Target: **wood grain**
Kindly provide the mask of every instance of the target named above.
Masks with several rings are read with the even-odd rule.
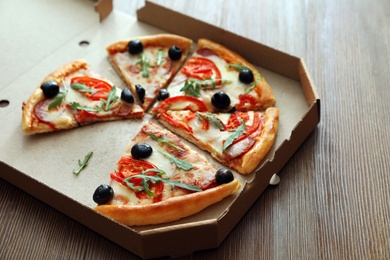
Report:
[[[181,259],[390,259],[390,165],[389,160],[390,128],[390,90],[390,2],[386,0],[371,1],[367,0],[324,1],[290,0],[274,1],[265,0],[253,1],[219,0],[215,1],[195,0],[180,1],[160,0],[156,2],[288,53],[301,57],[305,60],[321,98],[322,121],[280,173],[281,182],[278,186],[267,189],[218,249],[197,252]],[[28,195],[0,178],[0,259],[139,259],[132,254],[92,231]],[[143,1],[114,0],[115,9],[134,16],[136,8],[143,6]]]

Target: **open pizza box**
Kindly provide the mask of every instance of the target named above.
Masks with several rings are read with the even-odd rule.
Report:
[[[111,0],[96,2],[88,1],[42,1],[28,1],[16,0],[6,2],[0,20],[6,36],[0,43],[0,51],[3,62],[0,71],[0,116],[2,123],[0,134],[0,177],[25,191],[137,255],[143,258],[186,255],[196,251],[218,247],[264,190],[268,187],[271,177],[279,172],[298,148],[316,127],[320,119],[320,101],[303,60],[184,15],[148,1],[137,13],[137,18],[113,11]],[[45,76],[66,62],[81,58],[87,60],[93,69],[112,80],[117,86],[125,87],[108,61],[105,48],[110,43],[134,36],[154,34],[164,32],[173,33],[191,38],[195,41],[200,37],[207,38],[220,43],[235,51],[257,66],[273,89],[281,112],[278,135],[274,145],[266,158],[253,173],[245,176],[234,174],[242,184],[242,190],[197,214],[172,223],[139,227],[125,227],[93,211],[94,203],[91,196],[98,185],[109,182],[109,173],[115,170],[117,161],[124,152],[129,141],[139,129],[144,120],[150,120],[150,115],[141,120],[127,120],[96,124],[71,130],[25,137],[21,128],[21,106]],[[78,159],[82,159],[90,151],[95,152],[86,169],[79,175],[72,174]],[[190,147],[207,157],[216,168],[222,167],[204,152],[187,142]],[[10,19],[16,19],[13,27],[4,27]]]

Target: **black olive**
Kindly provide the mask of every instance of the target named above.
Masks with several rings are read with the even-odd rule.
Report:
[[[134,98],[131,92],[128,88],[124,88],[122,91],[121,95],[121,99],[126,102],[129,103],[134,103]]]
[[[218,92],[217,92],[213,95],[211,100],[214,107],[218,108],[219,109],[224,109],[228,107],[229,107],[231,101],[230,100],[229,96],[225,93],[221,91],[220,91]]]
[[[52,81],[49,81],[42,83],[41,88],[43,92],[45,97],[48,98],[52,98],[56,96],[59,92],[59,86],[55,81],[51,80]]]
[[[157,100],[160,101],[164,100],[170,96],[169,92],[168,91],[168,90],[163,88],[162,90],[161,88],[157,97]]]
[[[143,45],[141,41],[137,39],[129,41],[128,46],[128,52],[133,55],[141,53],[143,50]]]
[[[138,97],[142,104],[144,102],[145,92],[145,90],[141,85],[137,84],[135,86]]]
[[[254,80],[254,76],[252,70],[248,69],[242,69],[239,74],[239,80],[244,83],[247,84],[249,84],[253,82]]]
[[[235,110],[237,110],[235,106],[233,106],[228,112],[229,113],[233,113],[237,111]]]
[[[102,205],[100,204],[105,204],[111,200],[113,198],[114,194],[112,187],[106,184],[102,184],[96,189],[93,195],[93,199],[97,204]]]
[[[148,157],[152,154],[153,150],[151,146],[149,144],[145,143],[138,143],[134,145],[131,150],[131,155],[132,153],[133,158],[138,159],[143,159]]]
[[[182,51],[181,48],[175,45],[171,47],[170,47],[168,51],[168,54],[172,61],[173,60],[178,60],[180,59],[182,55]]]
[[[220,168],[216,173],[215,176],[217,184],[219,185],[223,184],[228,183],[234,180],[234,176],[232,172],[228,169],[224,168]]]

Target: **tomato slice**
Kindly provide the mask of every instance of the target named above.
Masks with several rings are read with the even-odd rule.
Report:
[[[253,121],[251,125],[247,125],[247,121],[248,122],[250,118],[248,113],[247,112],[243,112],[235,111],[230,117],[227,123],[227,129],[231,131],[233,131],[242,124],[242,120],[244,120],[246,125],[245,126],[245,133],[241,135],[241,136],[234,140],[233,144],[238,142],[244,139],[249,136],[261,127],[261,123],[260,114],[256,112],[255,112],[253,117]]]
[[[110,84],[102,80],[85,76],[81,76],[83,77],[75,77],[71,79],[71,84],[76,83],[83,84],[89,88],[90,88],[96,91],[95,93],[84,92],[80,91],[83,95],[90,99],[95,101],[98,100],[103,99],[107,100],[109,92],[111,91],[112,87]]]
[[[221,79],[221,74],[218,68],[215,64],[214,62],[209,59],[200,57],[192,57],[185,65],[182,70],[182,73],[190,77],[202,80],[211,79]],[[222,82],[220,80],[216,82],[218,83],[217,84]]]
[[[239,104],[235,105],[237,106],[235,107],[241,111],[244,111],[253,110],[259,106],[258,102],[255,97],[252,96],[248,94],[242,95],[241,93],[239,96]]]

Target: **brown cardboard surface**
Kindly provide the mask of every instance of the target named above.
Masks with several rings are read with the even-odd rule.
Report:
[[[7,68],[0,75],[0,100],[6,100],[10,102],[8,106],[0,108],[0,114],[3,124],[0,134],[0,176],[48,204],[101,234],[141,257],[148,258],[168,255],[173,256],[188,254],[194,251],[217,247],[267,186],[272,175],[280,170],[319,122],[319,100],[304,62],[300,59],[185,16],[149,2],[138,13],[140,19],[151,24],[146,24],[121,13],[113,12],[100,23],[90,1],[57,1],[50,7],[43,5],[43,1],[35,1],[34,10],[37,16],[42,15],[50,9],[53,14],[46,23],[34,21],[35,25],[40,26],[40,30],[31,30],[29,36],[34,47],[38,49],[37,53],[32,54],[27,50],[20,50],[18,63],[9,53],[4,53],[5,59],[9,61]],[[113,171],[120,156],[124,153],[127,143],[139,129],[143,121],[151,119],[148,114],[143,120],[129,120],[95,124],[71,130],[33,136],[23,136],[21,129],[21,106],[44,77],[56,68],[69,61],[81,58],[86,59],[92,68],[112,81],[119,87],[125,86],[108,61],[104,47],[113,42],[133,36],[170,32],[186,36],[195,40],[199,37],[206,37],[221,43],[241,54],[255,64],[274,90],[278,106],[281,111],[278,135],[274,146],[268,155],[267,160],[260,165],[255,172],[247,176],[235,175],[243,185],[243,190],[196,215],[169,224],[140,227],[124,227],[94,212],[91,208],[95,206],[91,196],[98,185],[109,182],[109,173]],[[0,49],[18,50],[17,42],[21,41],[17,33],[25,29],[23,23],[19,29],[6,32],[12,36],[8,41],[0,42]],[[72,174],[73,168],[77,166],[77,160],[83,158],[90,150],[94,153],[87,168],[77,176]],[[74,17],[83,17],[86,23],[80,26],[80,22],[62,21],[71,11]],[[7,11],[12,13],[14,6],[5,5]],[[193,148],[207,157],[206,153],[189,144]],[[16,6],[22,5],[23,0],[15,0]],[[221,166],[210,158],[216,169]],[[88,42],[89,46],[79,45],[81,41]],[[60,30],[54,30],[58,24]],[[51,39],[45,40],[49,34]],[[59,16],[59,22],[54,18]]]

